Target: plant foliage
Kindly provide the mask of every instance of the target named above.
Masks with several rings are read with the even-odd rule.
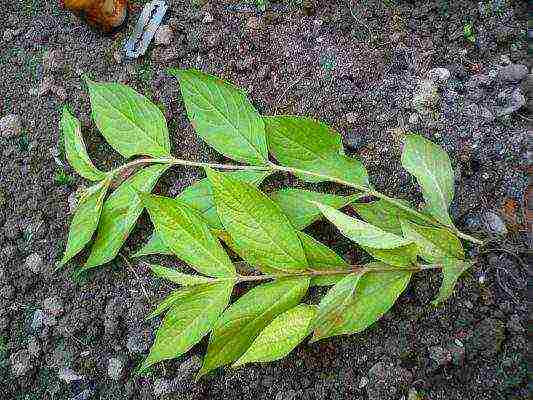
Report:
[[[205,142],[227,157],[248,165],[204,163],[178,159],[171,155],[169,135],[165,119],[157,107],[145,97],[124,85],[88,82],[94,120],[109,144],[125,158],[141,156],[111,171],[101,172],[91,161],[83,143],[80,122],[65,108],[60,124],[68,162],[81,176],[95,183],[83,195],[73,217],[61,266],[66,264],[93,240],[88,258],[82,270],[103,265],[116,258],[145,208],[154,226],[154,231],[148,242],[134,255],[139,257],[154,254],[175,255],[195,273],[159,265],[150,266],[154,275],[178,286],[154,309],[149,318],[162,317],[162,322],[149,355],[141,366],[142,371],[163,360],[180,357],[205,336],[210,337],[200,376],[224,365],[240,366],[247,363],[275,361],[287,355],[311,334],[312,342],[334,336],[362,332],[390,309],[407,286],[413,273],[423,269],[441,269],[443,278],[441,289],[434,303],[441,303],[450,296],[460,275],[469,268],[460,238],[479,243],[476,239],[458,231],[447,212],[454,195],[452,167],[448,156],[443,150],[420,135],[410,133],[403,136],[402,166],[418,180],[425,200],[425,208],[420,212],[404,201],[386,196],[372,188],[366,169],[358,159],[344,154],[340,135],[321,122],[298,116],[261,116],[240,89],[216,77],[195,70],[171,70],[177,79],[191,124]],[[323,217],[376,261],[363,265],[351,265],[331,249],[302,230]],[[207,175],[174,198],[150,194],[159,179],[173,164],[203,168]],[[309,183],[328,181],[350,188],[354,194],[343,196],[295,188],[282,188],[268,193],[260,188],[264,179],[275,172],[290,173]],[[331,286],[318,305],[304,302],[309,286]],[[246,282],[256,285],[231,303],[233,287]],[[353,218],[339,209],[349,206],[358,216]],[[269,154],[280,163],[270,162]]]

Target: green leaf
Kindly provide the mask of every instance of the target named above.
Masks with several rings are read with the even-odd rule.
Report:
[[[90,240],[97,227],[101,212],[103,203],[109,184],[108,180],[104,180],[89,188],[86,191],[80,200],[74,215],[70,226],[66,249],[59,266],[64,265],[77,254],[81,251]]]
[[[370,187],[367,171],[360,161],[355,158],[345,156],[340,135],[324,124],[311,118],[294,116],[276,116],[274,117],[264,117],[269,150],[282,165],[333,177],[366,187]],[[300,179],[310,182],[319,182],[327,179],[300,174]]]
[[[155,230],[150,237],[147,243],[144,244],[137,252],[132,255],[132,257],[138,257],[157,254],[168,255],[173,255],[172,251],[168,248],[158,236]]]
[[[447,226],[454,227],[448,212],[449,207],[454,196],[454,175],[450,160],[447,153],[439,146],[426,139],[419,135],[410,134],[405,137],[404,147],[401,159],[403,167],[410,173],[416,177],[420,186],[427,206],[426,211],[441,223]]]
[[[443,302],[449,298],[453,292],[457,281],[462,274],[473,265],[468,261],[459,260],[451,258],[444,258],[440,261],[442,264],[442,271],[443,277],[440,289],[437,297],[433,300],[432,304],[437,305]]]
[[[341,257],[328,247],[304,232],[298,232],[310,270],[319,271],[341,271],[347,269],[346,274],[349,274],[350,265],[345,262],[342,257]],[[335,284],[346,275],[340,274],[336,274],[334,275],[325,275],[312,277],[311,282],[311,286],[327,286]]]
[[[445,229],[423,226],[402,220],[401,224],[404,235],[407,239],[412,240],[418,248],[418,252],[423,259],[430,263],[436,263],[445,258],[451,257],[461,259],[465,258],[463,247],[459,239],[452,233]]]
[[[92,108],[93,117],[98,128],[110,145],[119,153],[126,158],[136,155],[148,155],[153,157],[170,156],[170,146],[169,135],[165,119],[160,109],[144,96],[124,85],[116,83],[98,83],[87,80]]]
[[[155,342],[147,358],[140,369],[145,370],[154,364],[163,360],[176,358],[185,353],[211,331],[213,326],[228,304],[232,290],[234,282],[222,282],[191,287],[187,294],[175,301],[167,312],[161,326],[157,331]]]
[[[313,321],[317,314],[317,307],[308,305],[301,304],[276,317],[257,337],[253,342],[250,347],[233,365],[234,367],[253,362],[268,362],[278,360],[286,356],[311,333]]]
[[[321,301],[319,313],[315,321],[315,327],[312,342],[332,336],[361,332],[375,322],[386,312],[390,309],[399,296],[405,289],[411,276],[411,272],[399,269],[398,272],[393,271],[381,272],[367,272],[363,274],[352,274],[345,277],[328,291]],[[367,267],[388,267],[380,263],[368,264]]]
[[[350,217],[343,213],[329,206],[319,203],[315,203],[327,219],[337,227],[343,235],[347,237],[362,246],[378,249],[391,249],[408,245],[413,242],[392,233],[387,232],[377,227],[357,219]]]
[[[279,206],[254,186],[208,168],[206,168],[207,175],[212,185],[218,214],[227,232],[232,239],[241,256],[248,262],[264,271],[269,268],[285,271],[306,269],[307,264],[306,259],[296,231],[282,212]]]
[[[81,125],[78,119],[71,114],[66,106],[64,106],[62,117],[60,125],[64,141],[65,154],[70,164],[78,174],[87,179],[93,181],[98,181],[105,178],[106,174],[96,168],[90,159],[85,146],[81,133]]]
[[[141,170],[121,184],[109,197],[103,206],[96,237],[89,258],[83,268],[92,268],[106,263],[114,259],[125,242],[135,225],[143,209],[141,201],[137,193],[140,192],[151,192],[160,177],[170,166],[162,164],[155,164],[147,167]]]
[[[169,295],[157,306],[155,310],[146,317],[146,321],[147,320],[151,319],[160,315],[170,308],[171,306],[182,298],[188,296],[194,288],[181,288],[174,291]]]
[[[204,178],[187,188],[177,196],[178,199],[199,211],[208,224],[213,229],[224,229],[216,210],[211,185],[208,179]],[[255,186],[259,186],[270,173],[270,171],[238,171],[222,172],[240,181],[247,182]]]
[[[285,213],[294,227],[299,230],[303,229],[321,218],[322,214],[317,206],[309,201],[316,201],[330,206],[336,208],[341,208],[352,202],[358,196],[340,196],[324,193],[315,192],[301,189],[288,188],[279,190],[269,194],[269,197],[280,206],[281,210]]]
[[[413,266],[417,260],[418,250],[417,246],[413,243],[403,246],[390,249],[378,249],[362,246],[363,249],[376,259],[381,261],[387,264],[398,267],[406,267]]]
[[[382,199],[368,203],[352,203],[352,206],[363,220],[388,232],[402,236],[402,231],[400,223],[400,218],[412,221],[421,224],[426,224],[425,221],[406,211],[384,200],[380,200]]]
[[[149,213],[158,235],[167,247],[171,249],[174,254],[189,264],[200,273],[213,277],[233,277],[236,273],[234,267],[219,241],[211,232],[205,221],[201,217],[198,212],[187,205],[175,199],[145,194],[140,194],[144,205]]]
[[[171,70],[170,73],[179,79],[181,92],[190,121],[199,136],[215,149],[226,156],[235,160],[257,165],[267,164],[268,160],[268,153],[266,141],[264,123],[259,114],[241,90],[217,77],[193,70]]]
[[[198,378],[219,367],[231,363],[240,358],[263,329],[272,322],[275,317],[297,305],[308,290],[309,278],[300,278],[281,279],[258,286],[250,290],[229,307],[217,321],[213,329],[202,368],[199,373]]]
[[[166,267],[159,265],[150,265],[151,271],[157,276],[165,279],[177,284],[184,286],[193,286],[202,284],[211,283],[213,279],[202,276],[185,274],[180,272],[175,269]]]

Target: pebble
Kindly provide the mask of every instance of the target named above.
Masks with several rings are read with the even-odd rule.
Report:
[[[124,374],[124,361],[120,358],[114,357],[109,359],[108,364],[108,375],[111,379],[116,381],[121,380]]]
[[[157,45],[161,45],[166,46],[170,45],[173,36],[173,32],[169,25],[161,25],[157,30],[154,37],[154,44]]]
[[[21,122],[19,116],[15,114],[10,114],[5,116],[0,119],[0,137],[7,138],[11,138],[20,135],[22,131]]]
[[[33,366],[31,362],[31,355],[27,350],[23,349],[11,355],[10,359],[11,369],[13,374],[18,377],[25,375],[32,370]]]
[[[500,216],[493,212],[488,211],[484,213],[481,217],[481,221],[483,225],[483,227],[487,232],[495,235],[504,236],[507,234],[507,230],[506,226],[504,222]]]
[[[47,313],[51,315],[56,317],[61,316],[64,312],[64,308],[62,302],[62,300],[57,296],[47,297],[43,302],[43,310]]]
[[[411,103],[414,110],[418,111],[422,115],[429,115],[438,102],[439,98],[438,89],[434,82],[427,80],[420,80],[417,85],[417,89],[413,96],[412,103]]]
[[[32,253],[32,254],[28,256],[25,260],[25,268],[30,270],[31,271],[36,274],[39,274],[43,272],[43,264],[44,266],[43,260],[40,254],[36,253]]]
[[[526,77],[528,73],[528,69],[526,66],[519,64],[511,64],[501,68],[498,72],[498,78],[502,81],[507,82],[511,82],[511,83],[520,81]]]
[[[5,30],[3,34],[3,41],[6,43],[10,42],[13,40],[23,32],[23,28],[15,29],[9,29],[9,28]]]
[[[451,74],[449,70],[445,68],[432,68],[428,73],[428,78],[433,82],[439,85],[443,85],[444,86],[450,78]]]
[[[500,60],[500,64],[503,66],[507,66],[511,64],[511,59],[510,61],[509,55],[503,54],[505,55],[501,55]]]
[[[369,380],[366,376],[362,376],[358,385],[359,390],[360,389],[364,388],[368,384]]]

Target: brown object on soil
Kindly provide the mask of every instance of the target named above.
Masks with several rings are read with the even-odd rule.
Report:
[[[65,7],[86,20],[88,24],[107,33],[112,32],[124,24],[128,13],[127,6],[127,0],[64,0]]]

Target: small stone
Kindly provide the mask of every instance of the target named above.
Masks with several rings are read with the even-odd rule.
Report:
[[[119,358],[114,357],[109,359],[108,364],[108,376],[113,380],[117,381],[121,380],[124,374],[124,362],[123,360]]]
[[[444,86],[450,78],[451,74],[449,70],[445,68],[433,68],[435,69],[431,69],[428,73],[428,78],[432,81],[440,86],[440,85]]]
[[[43,310],[47,313],[51,315],[56,317],[61,316],[64,312],[64,310],[61,299],[57,296],[53,296],[45,299],[43,303]]]
[[[5,30],[3,34],[3,41],[6,43],[10,42],[13,40],[22,33],[23,29],[22,28],[16,29],[9,29],[9,28]]]
[[[6,299],[6,300],[10,300],[14,298],[15,294],[15,288],[12,286],[8,284],[6,285],[4,285],[0,290],[0,297]]]
[[[61,71],[65,65],[65,58],[63,52],[60,50],[52,50],[46,52],[43,57],[43,68],[45,73],[53,73]]]
[[[498,77],[501,81],[506,82],[511,82],[511,83],[520,81],[526,77],[528,73],[528,69],[526,66],[519,64],[510,64],[500,69],[498,73]]]
[[[37,358],[40,356],[41,352],[41,346],[39,340],[34,336],[30,336],[28,340],[27,350],[31,356]]]
[[[160,47],[153,50],[151,57],[153,61],[160,63],[167,63],[176,61],[182,59],[185,55],[184,51],[180,48],[170,47]]]
[[[500,60],[500,64],[503,66],[507,66],[511,64],[511,59],[510,61],[509,55],[507,55],[503,54],[505,55],[501,55]]]
[[[438,88],[432,81],[428,80],[419,80],[416,91],[412,99],[412,105],[413,109],[417,111],[422,115],[426,115],[430,114],[437,104],[439,100]]]
[[[490,211],[484,213],[481,218],[482,223],[484,228],[487,232],[495,235],[504,236],[507,234],[507,229],[505,224],[501,217],[495,213]]]
[[[173,32],[169,25],[161,25],[157,30],[154,36],[154,44],[157,45],[162,45],[166,46],[170,45],[173,36]]]
[[[18,377],[25,375],[33,369],[33,366],[31,362],[31,356],[29,352],[25,349],[17,352],[11,355],[10,360],[11,368],[14,375]]]
[[[59,370],[58,374],[58,378],[63,381],[67,383],[75,382],[84,380],[84,377],[75,373],[72,369],[68,368],[63,368]]]
[[[444,366],[448,364],[452,361],[452,356],[450,352],[439,346],[433,346],[428,349],[430,359],[434,361],[437,366]]]
[[[202,23],[207,24],[209,24],[213,22],[214,20],[213,16],[208,12],[206,12],[202,20]]]
[[[32,253],[32,254],[28,256],[25,260],[25,268],[30,270],[31,271],[36,274],[39,274],[43,272],[43,267],[44,265],[43,260],[40,254],[36,253]]]
[[[5,116],[0,119],[0,137],[7,138],[11,138],[20,135],[22,131],[21,122],[19,117],[15,114],[10,114]]]
[[[358,385],[359,390],[360,389],[364,388],[368,384],[369,380],[366,376],[362,376]]]

